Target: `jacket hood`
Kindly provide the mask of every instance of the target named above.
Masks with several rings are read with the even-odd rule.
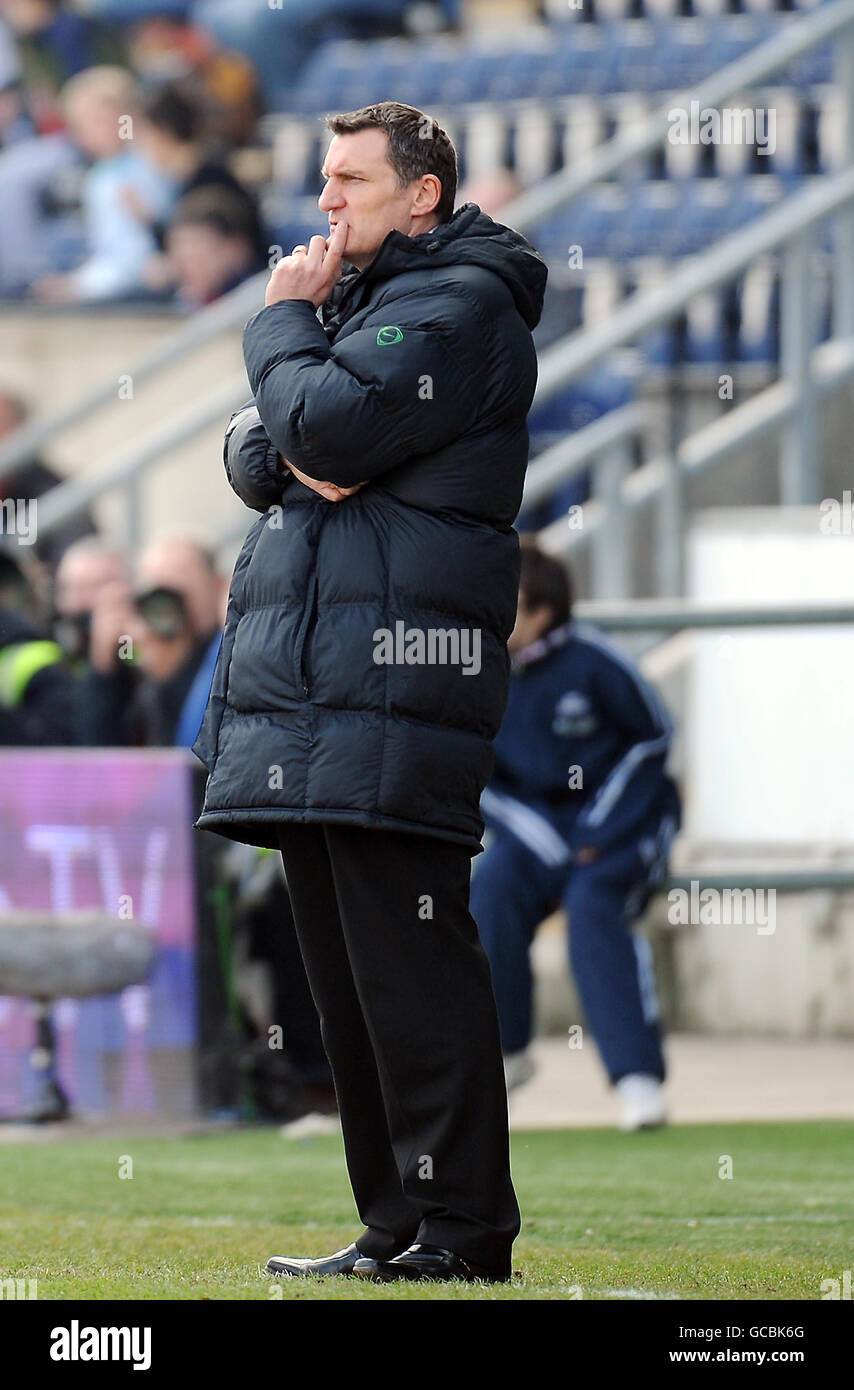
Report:
[[[352,270],[341,279],[324,307],[323,318],[325,324],[336,315],[343,299],[358,286],[417,269],[461,265],[480,266],[500,276],[511,291],[518,311],[529,329],[533,330],[541,316],[548,267],[533,246],[519,233],[495,221],[473,203],[467,203],[457,210],[449,221],[413,238],[395,230],[389,233],[371,264],[362,271]]]

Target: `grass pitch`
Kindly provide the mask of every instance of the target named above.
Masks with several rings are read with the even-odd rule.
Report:
[[[0,1278],[38,1279],[38,1299],[219,1300],[423,1300],[530,1300],[664,1298],[693,1299],[820,1299],[822,1279],[840,1277],[852,1260],[852,1162],[854,1122],[820,1122],[689,1126],[631,1136],[605,1130],[516,1133],[513,1138],[513,1169],[523,1215],[511,1286],[373,1285],[354,1280],[272,1281],[261,1273],[270,1254],[321,1255],[346,1245],[359,1232],[339,1139],[284,1140],[272,1129],[187,1137],[50,1138],[32,1142],[0,1142]],[[120,1178],[130,1157],[133,1177]]]

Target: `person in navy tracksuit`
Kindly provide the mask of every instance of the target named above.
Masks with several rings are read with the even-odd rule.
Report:
[[[473,873],[471,909],[490,960],[499,1013],[508,1087],[527,1079],[533,1068],[525,1052],[531,1036],[532,984],[529,950],[536,928],[562,900],[569,917],[570,961],[585,1012],[609,1077],[622,1096],[622,1128],[635,1129],[665,1122],[663,1087],[665,1072],[649,943],[633,929],[654,888],[666,874],[671,841],[680,821],[680,804],[675,784],[664,770],[673,727],[660,698],[630,662],[595,630],[571,620],[571,586],[565,567],[530,544],[523,544],[518,617],[509,645],[512,671],[508,707],[495,745],[496,769],[480,803],[491,841]]]

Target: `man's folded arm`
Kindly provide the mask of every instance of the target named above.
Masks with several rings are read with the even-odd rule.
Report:
[[[279,451],[270,439],[261,420],[255,402],[251,401],[232,416],[225,434],[223,458],[228,481],[234,491],[249,508],[262,512],[281,501],[283,490],[292,477],[279,458]]]
[[[479,362],[459,323],[459,302],[444,313],[433,295],[414,295],[389,307],[387,326],[376,319],[331,346],[308,301],[284,301],[263,309],[248,323],[243,340],[246,365],[261,419],[279,451],[307,475],[345,488],[372,479],[416,456],[431,453],[457,438],[475,421],[479,404],[478,373],[485,365],[481,351]]]

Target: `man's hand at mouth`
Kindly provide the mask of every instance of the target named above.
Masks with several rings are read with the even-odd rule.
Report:
[[[307,487],[317,492],[327,500],[333,502],[338,502],[352,495],[365,485],[365,481],[348,488],[342,488],[329,481],[319,481],[302,472],[286,459],[283,458],[283,463],[297,479]]]
[[[340,277],[343,253],[346,246],[349,224],[343,220],[336,223],[329,238],[318,235],[311,238],[308,247],[296,246],[290,255],[280,260],[273,270],[265,295],[265,306],[289,300],[308,300],[317,307],[325,302]]]

